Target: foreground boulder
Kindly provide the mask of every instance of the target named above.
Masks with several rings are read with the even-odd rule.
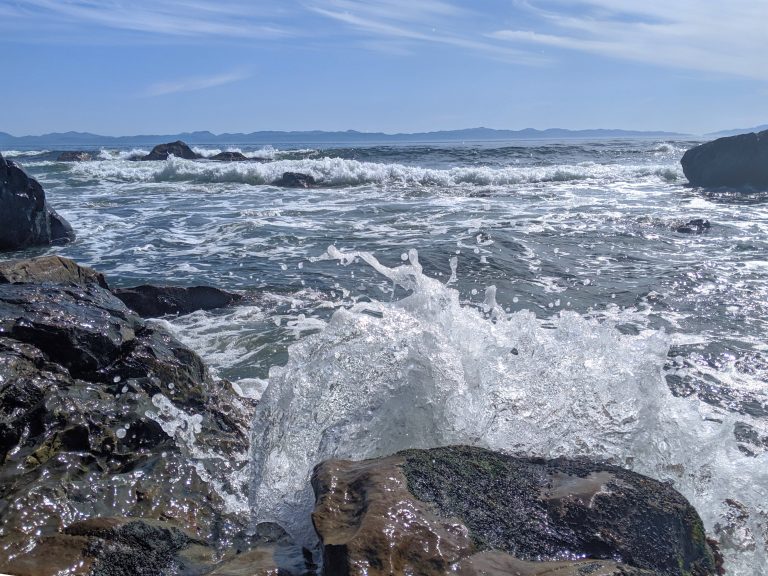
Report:
[[[16,250],[35,245],[42,245],[54,243],[65,243],[74,239],[75,235],[69,223],[55,212],[47,203],[44,190],[36,180],[30,177],[14,162],[5,160],[0,154],[0,250]]]
[[[681,162],[684,173],[691,185],[705,187],[721,187],[725,186],[740,187],[749,186],[763,188],[768,188],[768,131],[721,138],[692,148],[683,155]]]
[[[239,302],[243,299],[241,295],[206,286],[182,287],[147,285],[136,286],[136,287],[112,290],[113,294],[144,318],[150,318],[173,314],[186,314],[199,310],[209,310],[229,306]]]
[[[89,161],[94,159],[93,153],[85,151],[65,151],[60,154],[57,158],[57,162],[76,162]]]
[[[108,288],[106,278],[100,273],[91,268],[77,265],[73,260],[59,256],[53,255],[27,259],[0,261],[0,284],[7,283],[38,283],[49,282],[61,284],[73,284],[83,286],[90,284],[95,284],[104,288]]]
[[[324,574],[378,575],[411,573],[425,575],[445,574],[484,575],[520,574],[595,575],[701,576],[719,574],[718,560],[706,539],[700,518],[687,501],[668,485],[613,466],[582,460],[548,460],[507,456],[478,448],[460,446],[425,450],[409,450],[387,458],[357,462],[329,460],[316,467],[312,481],[317,503],[312,520],[323,545]]]
[[[280,178],[272,182],[272,185],[280,187],[295,188],[310,188],[315,187],[317,183],[313,176],[301,173],[291,172],[284,172]]]
[[[162,144],[155,146],[149,154],[140,158],[140,160],[146,161],[161,160],[165,160],[171,155],[172,155],[178,158],[189,159],[200,159],[202,156],[194,152],[187,144],[182,141],[176,141],[171,143]]]
[[[63,558],[67,538],[78,538],[84,555],[66,556],[81,567],[99,556],[91,540],[97,536],[108,543],[120,542],[119,535],[62,531],[77,521],[105,516],[168,522],[184,527],[186,537],[171,531],[166,549],[156,558],[168,558],[195,542],[202,542],[216,555],[244,537],[248,514],[236,511],[226,501],[244,501],[249,428],[253,404],[237,395],[228,382],[213,379],[198,356],[161,329],[149,326],[97,282],[53,284],[0,283],[0,530],[0,572],[16,574],[56,574],[65,572],[43,569],[51,558]],[[138,527],[141,533],[151,535],[154,529]],[[105,570],[94,574],[128,574]],[[148,546],[158,538],[147,536]],[[163,574],[161,570],[137,573]]]

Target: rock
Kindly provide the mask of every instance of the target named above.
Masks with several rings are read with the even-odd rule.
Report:
[[[317,184],[313,176],[307,174],[292,172],[284,172],[280,178],[272,182],[272,185],[280,187],[295,188],[311,188],[316,186]]]
[[[696,234],[700,234],[707,231],[712,227],[708,220],[697,218],[699,219],[693,219],[683,224],[674,225],[673,230],[679,233]]]
[[[508,456],[477,448],[457,446],[427,450],[408,450],[391,457],[360,462],[329,460],[316,467],[312,481],[317,501],[312,520],[322,543],[325,573],[382,575],[395,573],[442,574],[553,574],[573,576],[580,574],[681,576],[718,574],[718,560],[706,539],[700,518],[692,507],[671,486],[613,466],[582,460],[550,460]]]
[[[178,158],[189,159],[200,159],[202,156],[192,151],[187,144],[181,141],[176,141],[171,143],[156,145],[149,154],[140,158],[140,160],[146,161],[157,160],[165,160],[171,155]]]
[[[0,572],[18,573],[7,566],[23,556],[28,565],[46,554],[46,541],[58,550],[61,529],[76,520],[107,516],[124,516],[175,522],[216,551],[227,549],[248,524],[248,513],[238,513],[225,500],[246,502],[246,475],[249,429],[254,407],[252,401],[239,397],[228,382],[213,379],[198,356],[164,331],[149,326],[99,283],[63,284],[0,284],[0,513]]]
[[[230,151],[226,151],[217,154],[211,157],[210,156],[210,160],[221,161],[246,161],[250,159],[240,152]]]
[[[75,235],[69,223],[56,213],[46,202],[45,192],[37,181],[29,176],[14,162],[5,160],[0,154],[0,250],[16,250],[34,245],[57,243],[64,243],[75,239]]]
[[[131,288],[114,289],[113,294],[141,316],[146,318],[162,316],[172,314],[186,314],[199,310],[207,310],[229,306],[243,300],[241,295],[206,286],[183,287],[142,285]]]
[[[90,284],[95,284],[104,288],[108,288],[105,276],[89,267],[80,266],[70,259],[54,255],[28,259],[0,261],[0,284],[7,283],[39,283],[48,282],[62,284],[73,284],[83,286]]]
[[[683,170],[691,185],[705,187],[721,187],[725,186],[738,187],[750,186],[768,189],[768,131],[722,138],[697,146],[686,151],[681,160]]]
[[[89,161],[94,159],[93,153],[85,151],[65,151],[60,154],[57,158],[57,162],[74,162]]]

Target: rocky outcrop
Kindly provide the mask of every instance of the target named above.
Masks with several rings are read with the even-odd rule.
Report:
[[[221,161],[245,161],[250,159],[240,152],[232,151],[225,151],[217,154],[211,157],[210,156],[210,160]]]
[[[105,276],[89,267],[80,266],[70,259],[53,255],[27,259],[0,261],[0,284],[7,283],[38,283],[49,282],[61,284],[73,284],[83,286],[90,284],[95,284],[104,288],[108,288]]]
[[[316,180],[310,175],[293,172],[284,172],[280,178],[272,182],[272,185],[280,187],[293,188],[311,188],[316,186],[317,184]]]
[[[89,161],[94,159],[94,154],[90,152],[84,151],[65,151],[60,154],[57,158],[57,162],[76,162]]]
[[[186,314],[199,310],[209,310],[229,306],[240,302],[243,297],[239,294],[233,293],[207,286],[182,287],[166,286],[143,285],[130,288],[114,289],[113,293],[129,307],[144,318],[157,317],[172,314]]]
[[[217,553],[234,545],[243,535],[249,519],[226,502],[244,501],[249,429],[253,403],[238,396],[228,382],[212,379],[200,358],[164,331],[148,325],[103,287],[96,282],[0,284],[0,519],[0,572],[23,574],[19,566],[34,567],[25,573],[46,574],[35,567],[71,548],[61,543],[73,537],[84,545],[93,542],[94,535],[62,530],[81,520],[107,516],[169,522],[185,527],[189,538],[203,543]],[[92,546],[76,562],[100,557]],[[160,554],[167,559],[178,552],[173,545]],[[120,542],[119,536],[99,537],[106,542]],[[93,574],[122,574],[126,572],[104,570]],[[85,278],[81,271],[74,278]]]
[[[15,250],[34,245],[69,242],[74,239],[75,235],[69,223],[56,213],[47,203],[44,190],[36,180],[30,177],[14,162],[5,160],[0,154],[0,250]]]
[[[146,161],[165,160],[171,155],[178,158],[189,159],[198,159],[202,157],[201,155],[195,153],[187,144],[182,141],[176,141],[171,143],[162,144],[155,146],[149,154],[140,158],[140,160]]]
[[[700,518],[686,500],[668,485],[616,467],[583,460],[548,460],[507,456],[478,448],[451,447],[428,450],[408,450],[388,458],[358,462],[331,460],[316,467],[312,480],[317,502],[312,521],[322,541],[325,574],[367,574],[371,576],[397,573],[440,574],[552,574],[574,576],[578,574],[684,576],[717,575],[720,563],[706,539]]]
[[[705,187],[740,187],[749,186],[768,189],[768,130],[758,133],[753,133],[721,138],[695,147],[686,151],[681,160],[683,171],[691,185]]]

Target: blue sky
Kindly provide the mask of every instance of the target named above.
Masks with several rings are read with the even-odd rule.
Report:
[[[267,130],[346,130],[409,132],[484,126],[496,128],[614,128],[681,131],[696,133],[768,123],[768,0],[475,0],[269,0],[0,0],[0,47],[3,57],[3,81],[0,90],[0,130],[16,135],[75,130],[111,135],[209,130],[216,133]]]

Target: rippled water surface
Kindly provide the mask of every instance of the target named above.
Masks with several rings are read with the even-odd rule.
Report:
[[[138,150],[102,150],[96,161],[56,163],[57,151],[5,151],[42,182],[52,204],[76,228],[78,241],[57,251],[105,272],[114,287],[141,283],[206,284],[249,292],[254,297],[242,307],[160,320],[247,394],[260,394],[269,383],[254,435],[255,494],[273,494],[275,503],[255,506],[256,513],[289,523],[305,497],[288,477],[301,481],[318,458],[334,455],[364,457],[404,447],[461,441],[546,454],[581,454],[609,458],[646,473],[672,481],[700,508],[709,532],[719,538],[736,573],[763,574],[766,570],[768,479],[768,194],[754,191],[706,190],[685,187],[678,160],[693,143],[635,140],[273,149],[240,147],[248,162],[187,161],[137,162],[130,159]],[[315,189],[282,189],[269,184],[286,171],[308,172],[320,182]],[[391,442],[378,441],[393,430],[393,421],[404,434]],[[371,387],[364,399],[354,389],[362,379]],[[288,441],[289,424],[307,431]],[[286,434],[259,436],[265,424]],[[709,227],[684,226],[697,218],[708,221]],[[403,399],[422,408],[403,412]],[[209,157],[220,150],[202,147],[197,150]],[[296,399],[286,406],[282,394]]]

